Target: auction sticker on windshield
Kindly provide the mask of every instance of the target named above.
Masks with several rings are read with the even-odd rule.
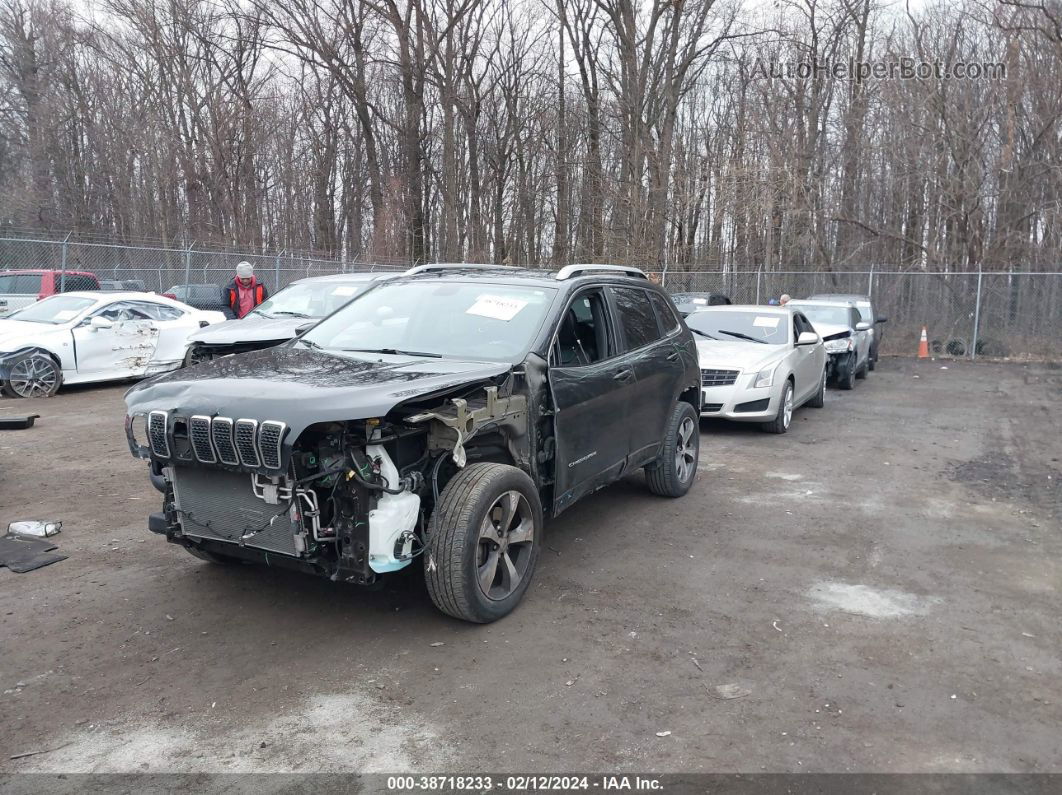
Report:
[[[358,290],[352,286],[337,286],[332,292],[333,295],[342,296],[353,296]]]
[[[80,310],[61,310],[56,312],[55,317],[58,321],[63,321],[72,319],[78,315]]]
[[[753,321],[753,327],[773,328],[777,328],[779,324],[780,318],[776,317],[762,316],[757,316]]]
[[[489,295],[480,295],[474,304],[466,310],[466,314],[475,315],[503,321],[510,321],[527,305],[528,301],[503,296]]]

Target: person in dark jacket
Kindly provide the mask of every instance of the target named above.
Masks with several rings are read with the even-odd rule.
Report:
[[[265,301],[268,296],[268,292],[265,285],[255,279],[253,265],[243,260],[236,266],[236,277],[227,285],[229,306],[237,318],[243,318],[253,309]]]

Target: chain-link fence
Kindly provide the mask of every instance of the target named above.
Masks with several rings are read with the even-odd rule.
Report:
[[[301,278],[351,271],[394,270],[407,266],[400,262],[369,262],[356,259],[337,259],[308,253],[279,251],[266,254],[199,246],[130,246],[105,243],[23,237],[0,237],[0,270],[41,269],[91,272],[101,279],[142,281],[146,290],[165,293],[172,286],[183,284],[212,284],[223,285],[232,280],[237,262],[246,261],[254,266],[256,275],[273,292]]]
[[[837,272],[777,271],[755,270],[710,272],[694,268],[662,274],[663,284],[672,292],[701,291],[725,293],[735,303],[766,303],[786,293],[796,299],[822,293],[847,293],[871,296],[877,316],[888,318],[883,330],[883,353],[915,355],[922,327],[926,326],[932,353],[944,356],[1062,358],[1062,272],[994,272],[971,273],[879,270]]]
[[[819,293],[851,293],[872,296],[877,314],[889,318],[883,334],[883,353],[915,354],[922,326],[927,326],[932,352],[944,356],[966,356],[1062,358],[1062,272],[993,272],[975,273],[904,271],[884,268],[839,272],[826,271],[712,270],[693,264],[660,273],[664,286],[672,292],[705,291],[725,293],[734,303],[765,303],[787,293],[796,299]],[[0,237],[0,270],[39,269],[91,272],[101,279],[140,280],[148,291],[165,292],[177,284],[225,284],[233,278],[236,264],[244,259],[254,265],[257,276],[274,291],[304,277],[354,271],[403,269],[408,263],[329,258],[308,253],[274,252],[266,254],[197,246],[127,245],[67,239],[46,239],[42,236]]]

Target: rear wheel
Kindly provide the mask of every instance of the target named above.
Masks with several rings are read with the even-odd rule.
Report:
[[[2,383],[4,393],[14,397],[26,398],[49,397],[56,393],[62,382],[62,374],[59,365],[47,355],[40,353],[30,353],[16,360],[10,366],[6,377]]]
[[[699,420],[696,410],[689,404],[680,400],[673,409],[667,427],[660,455],[657,461],[645,467],[646,480],[650,491],[661,496],[676,497],[683,496],[691,486],[696,474],[699,451]]]
[[[869,352],[868,357],[861,367],[857,370],[856,374],[856,378],[862,379],[866,379],[870,367],[870,363]]]
[[[825,395],[827,376],[827,371],[824,367],[820,380],[817,392],[815,394],[808,402],[809,407],[821,408],[825,405]]]
[[[868,363],[868,368],[871,372],[875,370],[878,359],[878,355],[877,348],[874,348],[871,352]]]
[[[772,421],[762,424],[761,427],[764,431],[777,434],[781,434],[786,433],[791,423],[794,408],[793,391],[793,385],[791,381],[787,380],[784,387],[776,417]]]
[[[530,584],[542,541],[543,517],[539,496],[529,475],[512,466],[495,463],[469,464],[456,474],[443,490],[429,522],[428,552],[424,555],[426,584],[432,600],[441,611],[462,620],[478,623],[488,623],[503,617],[516,607]]]

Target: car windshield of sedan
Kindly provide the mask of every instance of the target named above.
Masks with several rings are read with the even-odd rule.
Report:
[[[848,326],[850,322],[848,306],[837,306],[790,303],[790,307],[797,308],[814,324],[818,323],[844,326]]]
[[[686,318],[686,323],[693,332],[695,337],[729,341],[744,340],[776,345],[786,344],[788,340],[788,325],[786,315],[748,311],[715,311],[708,309],[693,314]]]
[[[373,285],[371,281],[347,283],[327,282],[308,282],[294,284],[280,291],[253,310],[250,314],[274,318],[287,317],[316,319],[327,316]]]
[[[364,294],[316,326],[299,339],[302,343],[334,351],[412,355],[437,357],[511,361],[527,353],[556,294],[554,289],[481,282],[433,281],[387,283]]]
[[[90,298],[59,295],[46,298],[25,308],[8,315],[8,319],[31,322],[58,325],[71,321],[88,308],[96,303],[95,299]]]

